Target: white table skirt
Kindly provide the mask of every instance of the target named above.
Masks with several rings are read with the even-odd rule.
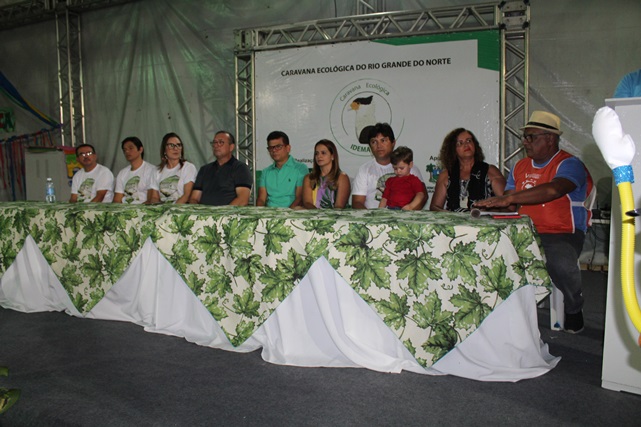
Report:
[[[272,363],[297,366],[362,367],[383,372],[399,372],[403,370],[433,375],[449,374],[482,381],[513,381],[540,376],[555,367],[561,358],[551,356],[541,340],[537,325],[535,286],[525,286],[516,291],[484,320],[480,328],[430,368],[423,368],[379,317],[323,258],[315,262],[301,282],[256,332],[240,346],[233,347],[215,320],[148,238],[141,251],[118,281],[85,317],[94,319],[128,321],[143,326],[146,331],[182,337],[197,344],[231,351],[248,352],[262,347],[262,359]],[[0,306],[24,312],[63,311],[82,318],[32,238],[28,236],[22,250],[0,280]]]

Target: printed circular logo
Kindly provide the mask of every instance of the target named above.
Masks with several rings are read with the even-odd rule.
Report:
[[[398,139],[404,127],[404,113],[401,102],[390,85],[383,81],[375,79],[361,79],[350,83],[341,89],[332,103],[330,111],[330,128],[336,143],[349,152],[355,155],[370,156],[369,144],[359,144],[359,137],[364,127],[373,125],[379,122],[389,123],[394,131],[396,139]]]

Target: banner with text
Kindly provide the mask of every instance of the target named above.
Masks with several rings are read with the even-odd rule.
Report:
[[[311,167],[315,142],[324,138],[332,140],[338,147],[341,168],[353,179],[360,165],[372,157],[367,146],[357,142],[362,127],[385,121],[393,127],[397,141],[396,146],[406,145],[414,151],[414,164],[419,166],[429,190],[433,188],[438,172],[438,155],[444,136],[454,128],[463,127],[473,131],[481,143],[487,163],[497,164],[499,152],[500,47],[498,30],[390,39],[375,41],[349,42],[328,45],[255,52],[256,169],[258,173],[272,162],[266,149],[266,136],[273,130],[283,130],[290,138],[293,157]]]

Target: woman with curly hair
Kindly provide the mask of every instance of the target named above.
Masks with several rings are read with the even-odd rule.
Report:
[[[490,197],[503,195],[506,180],[497,167],[484,163],[484,154],[475,135],[470,131],[463,128],[453,129],[445,138],[440,151],[440,162],[443,169],[438,176],[433,197],[430,206],[430,211],[469,211],[474,202]]]
[[[323,139],[316,143],[314,150],[314,161],[311,173],[304,178],[303,187],[303,207],[307,209],[344,208],[347,204],[351,190],[351,186],[349,178],[345,173],[340,170],[338,154],[335,144],[327,139]]]

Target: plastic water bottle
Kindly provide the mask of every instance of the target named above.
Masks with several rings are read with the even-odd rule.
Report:
[[[47,203],[51,203],[56,202],[56,198],[54,184],[52,180],[52,178],[47,178],[46,183],[46,191],[45,200]]]

